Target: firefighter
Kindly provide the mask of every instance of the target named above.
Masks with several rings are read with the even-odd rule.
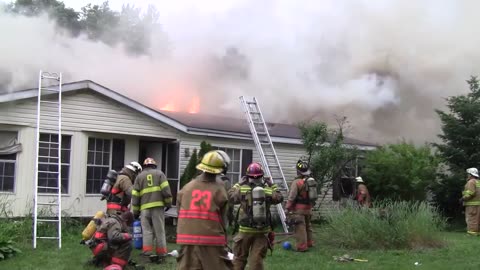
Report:
[[[296,165],[297,175],[296,179],[291,184],[291,185],[286,206],[288,213],[289,224],[294,225],[294,234],[296,242],[296,251],[303,252],[314,245],[311,221],[312,217],[312,208],[314,205],[317,198],[317,193],[316,180],[310,177],[311,172],[309,164],[299,159]]]
[[[359,206],[369,208],[371,207],[371,200],[370,195],[368,189],[364,183],[363,179],[360,176],[355,178],[357,185],[357,193],[355,198],[357,201],[359,205]]]
[[[263,262],[269,248],[272,249],[273,243],[273,226],[270,209],[270,205],[275,205],[283,201],[283,195],[277,190],[277,186],[272,182],[271,178],[264,178],[264,172],[262,166],[258,163],[251,163],[247,168],[246,176],[243,177],[240,183],[235,184],[229,191],[229,198],[236,204],[240,204],[236,222],[239,226],[239,231],[234,238],[234,258],[233,265],[235,270],[245,269],[248,259],[249,269],[256,270],[264,269]]]
[[[131,162],[122,169],[117,177],[117,179],[111,190],[111,194],[107,198],[107,214],[115,214],[119,212],[129,211],[128,206],[131,200],[131,195],[133,187],[133,182],[136,176],[142,169],[141,165],[137,162]]]
[[[216,151],[210,151],[204,155],[201,162],[196,168],[203,172],[184,186],[179,192],[177,196],[178,221],[177,228],[177,244],[182,245],[177,260],[177,269],[214,269],[218,270],[227,269],[231,269],[231,262],[228,258],[228,253],[225,248],[227,243],[227,238],[224,220],[227,208],[228,197],[223,184],[218,181],[217,177],[223,170],[225,165],[225,161],[221,155]]]
[[[479,234],[480,205],[480,182],[478,179],[479,177],[477,168],[470,168],[466,170],[468,175],[466,184],[460,200],[465,207],[465,214],[467,226],[467,234],[478,236]]]
[[[132,249],[132,235],[128,232],[128,228],[133,224],[133,216],[131,212],[122,212],[120,216],[116,214],[110,215],[102,221],[99,225],[93,237],[88,244],[90,247],[94,256],[92,263],[98,266],[107,267],[104,269],[124,269],[128,263]]]
[[[231,161],[228,155],[228,154],[221,150],[217,150],[217,151],[223,158],[225,162],[225,165],[221,174],[218,175],[219,179],[224,185],[225,188],[227,192],[230,190],[231,186],[231,181],[226,175],[228,171]],[[234,205],[232,201],[230,200],[228,204],[228,208],[226,216],[226,224],[231,227],[234,221],[234,214],[233,216]]]
[[[145,158],[143,165],[143,171],[136,177],[132,192],[132,209],[136,220],[141,215],[141,220],[143,243],[143,255],[148,256],[153,255],[153,239],[155,239],[155,251],[156,255],[163,256],[167,254],[167,250],[165,234],[164,213],[171,207],[172,201],[172,195],[167,178],[163,172],[157,169],[157,164],[153,158]]]

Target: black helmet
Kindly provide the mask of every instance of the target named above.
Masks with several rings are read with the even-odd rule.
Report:
[[[311,174],[310,167],[308,163],[299,159],[296,165],[296,167],[298,174],[302,175],[307,176]]]

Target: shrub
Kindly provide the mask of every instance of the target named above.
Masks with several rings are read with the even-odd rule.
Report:
[[[21,253],[21,251],[13,246],[13,242],[11,241],[0,241],[0,261],[12,257],[18,253]]]
[[[379,208],[373,209],[363,208],[359,209],[353,206],[348,207],[339,211],[335,211],[326,216],[327,223],[319,230],[319,237],[322,242],[330,246],[353,249],[406,249],[429,248],[440,247],[445,244],[439,233],[445,226],[445,222],[436,209],[424,202],[388,202],[384,201],[378,203]]]

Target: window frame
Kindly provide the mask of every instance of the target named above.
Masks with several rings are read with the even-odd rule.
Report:
[[[107,169],[110,170],[112,166],[112,160],[113,142],[114,138],[108,138],[100,136],[92,135],[87,137],[87,147],[86,166],[86,170],[85,195],[88,196],[98,196],[102,194],[100,194],[100,190],[99,188],[97,192],[89,192],[89,183],[92,182],[92,181],[89,181],[88,175],[88,171],[89,167],[99,168],[104,168],[108,166]],[[89,151],[90,153],[89,147],[89,143],[90,139],[94,139],[95,140],[94,145],[94,150],[95,148],[97,139],[98,140],[104,140],[102,141],[108,140],[109,142],[109,150],[108,165],[103,165],[91,164],[88,161]],[[100,185],[102,184],[104,179],[102,177],[100,180]],[[105,152],[102,151],[102,156]],[[95,155],[93,158],[95,162]],[[98,179],[94,179],[92,180],[94,181]],[[95,149],[94,152],[96,152]],[[103,156],[102,159],[103,161]]]
[[[212,145],[212,149],[215,150],[220,150],[224,151],[228,154],[228,149],[232,150],[236,151],[236,150],[240,151],[239,160],[233,159],[234,158],[229,156],[231,160],[231,163],[227,173],[227,176],[230,180],[231,185],[233,185],[239,182],[245,173],[241,171],[244,166],[243,161],[244,150],[253,150],[248,148],[244,148],[227,146],[228,147],[222,146]],[[238,173],[238,179],[234,179],[230,176],[232,175],[233,162],[237,160],[239,165],[238,172],[234,172],[233,174],[237,175]]]
[[[66,141],[65,138],[68,137],[70,141],[69,145],[69,149],[65,148],[61,145],[59,145],[58,140],[58,134],[51,133],[45,132],[41,132],[40,137],[43,135],[49,135],[49,141],[40,141],[39,137],[39,149],[38,161],[39,169],[41,165],[48,165],[46,166],[54,165],[58,165],[58,161],[56,162],[50,162],[50,159],[58,159],[58,155],[63,151],[68,151],[68,163],[64,163],[60,159],[60,166],[62,167],[60,171],[60,178],[62,178],[62,173],[66,173],[67,188],[65,192],[61,192],[62,196],[69,195],[71,190],[71,171],[72,165],[71,167],[72,151],[72,140],[73,136],[69,134],[61,134],[62,137],[61,140],[62,145]],[[46,148],[40,146],[43,142],[43,144],[48,144],[48,148],[49,152],[48,156],[43,156],[41,157],[40,152],[40,148]],[[57,148],[58,154],[57,152],[57,157],[54,156],[50,156],[50,150],[52,149],[51,144],[56,143],[59,147]],[[49,192],[41,191],[38,192],[39,195],[43,195],[48,196],[54,195],[57,193],[54,189]],[[57,141],[55,142],[51,140],[52,136],[57,136]],[[48,161],[40,161],[41,158],[48,158]],[[40,181],[40,175],[39,177],[40,172],[37,172],[38,176],[37,180]],[[63,169],[64,166],[68,166],[66,170]],[[62,160],[66,155],[61,155]],[[62,184],[62,187],[66,186]],[[60,180],[63,181],[63,179]]]
[[[14,164],[13,181],[13,187],[11,191],[8,190],[8,191],[0,189],[0,194],[15,194],[16,192],[16,184],[18,169],[18,154],[19,153],[11,154],[11,155],[15,155],[15,159],[1,159],[0,157],[0,163],[12,163]],[[1,187],[3,187],[4,182],[3,181]],[[2,175],[3,177],[5,176],[3,175]],[[4,155],[7,156],[9,155]]]

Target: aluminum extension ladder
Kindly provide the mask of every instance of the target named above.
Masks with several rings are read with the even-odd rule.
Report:
[[[288,195],[288,186],[284,175],[268,130],[268,128],[261,112],[258,102],[255,97],[249,98],[242,96],[240,98],[248,123],[256,148],[260,156],[266,175],[271,177],[273,182],[274,182],[282,193],[286,196]],[[284,210],[282,204],[277,204],[277,210],[285,233],[288,233],[288,226],[286,222],[286,215]]]
[[[58,240],[58,248],[61,249],[61,214],[62,210],[61,205],[62,188],[61,183],[61,170],[62,122],[61,118],[62,82],[62,73],[50,73],[40,71],[38,81],[37,118],[36,132],[35,181],[34,193],[33,236],[33,248],[37,247],[37,239],[51,239]],[[38,227],[43,224],[56,224],[56,235],[38,235]],[[47,185],[38,180],[39,175],[56,178],[57,182],[57,186]],[[58,136],[58,141],[54,143],[51,139],[47,142],[41,141],[41,133],[43,132]],[[51,150],[47,156],[40,155],[40,148],[42,144],[49,143],[49,150],[55,149],[56,145],[57,152]],[[44,160],[48,160],[48,165],[39,161],[40,159]],[[39,171],[39,162],[42,168]],[[44,214],[47,209],[49,214]],[[53,120],[57,124],[51,124]]]

